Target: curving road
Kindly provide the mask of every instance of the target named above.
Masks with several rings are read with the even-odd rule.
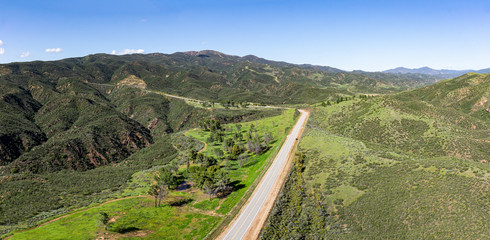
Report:
[[[287,174],[280,174],[288,171],[288,160],[293,151],[294,146],[301,134],[309,113],[303,110],[298,110],[302,113],[300,117],[275,158],[272,164],[269,168],[246,205],[242,209],[242,210],[238,216],[231,224],[222,238],[223,240],[234,239],[256,239],[272,207]]]

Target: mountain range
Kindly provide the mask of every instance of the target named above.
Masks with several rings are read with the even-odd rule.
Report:
[[[383,71],[384,73],[403,74],[421,74],[439,77],[443,79],[452,78],[454,78],[470,72],[479,73],[490,73],[490,68],[483,69],[477,70],[457,70],[439,69],[441,70],[434,69],[427,67],[416,68],[412,69],[403,67],[400,67],[396,68]]]
[[[17,168],[35,172],[54,171],[68,168],[82,170],[121,161],[143,148],[152,145],[156,135],[173,132],[189,125],[197,115],[207,113],[178,101],[168,99],[153,92],[162,92],[214,102],[251,102],[263,104],[289,104],[312,103],[367,93],[387,94],[428,85],[440,80],[441,76],[449,73],[444,71],[439,74],[426,68],[410,72],[401,69],[384,72],[346,72],[336,68],[304,64],[300,65],[268,60],[251,55],[241,57],[209,50],[163,54],[159,53],[123,55],[98,54],[47,62],[38,61],[0,65],[1,103],[0,116],[0,165],[14,164]]]

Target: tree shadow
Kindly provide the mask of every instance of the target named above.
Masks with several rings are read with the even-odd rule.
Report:
[[[237,191],[241,189],[246,187],[245,184],[242,184],[241,181],[237,180],[234,181],[230,183],[231,184],[229,185],[233,187],[233,191]]]
[[[132,227],[127,227],[116,230],[116,232],[117,232],[122,234],[130,232],[142,230],[140,228],[134,227],[130,226]]]
[[[175,207],[179,207],[187,204],[193,201],[193,199],[191,198],[182,198],[184,199],[179,199],[169,203],[169,205]]]

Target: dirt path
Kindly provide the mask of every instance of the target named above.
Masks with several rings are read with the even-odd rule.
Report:
[[[203,141],[200,141],[204,143],[204,147],[200,150],[196,153],[200,153],[206,150],[207,148],[207,143]]]
[[[121,198],[110,200],[93,206],[75,211],[70,213],[48,221],[43,223],[38,226],[22,230],[16,232],[23,232],[39,228],[48,224],[56,221],[70,216],[76,213],[82,212],[85,211],[110,203],[122,200],[134,198],[142,198],[153,197],[149,195],[141,195],[139,196],[132,196]],[[14,236],[12,235],[6,238],[5,239],[5,240],[9,239]]]

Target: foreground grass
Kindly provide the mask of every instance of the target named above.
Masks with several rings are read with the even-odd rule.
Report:
[[[141,197],[122,200],[95,207],[85,211],[79,212],[44,226],[25,232],[15,233],[11,239],[93,239],[100,236],[116,238],[121,238],[142,237],[146,239],[192,239],[204,237],[216,224],[220,217],[218,217],[202,214],[190,207],[173,207],[169,205],[165,205],[157,208],[153,207],[153,199],[150,197]],[[100,215],[101,211],[107,213],[111,219],[109,225],[113,229],[117,229],[121,232],[128,231],[125,233],[116,233],[104,230],[104,226],[100,220]]]

